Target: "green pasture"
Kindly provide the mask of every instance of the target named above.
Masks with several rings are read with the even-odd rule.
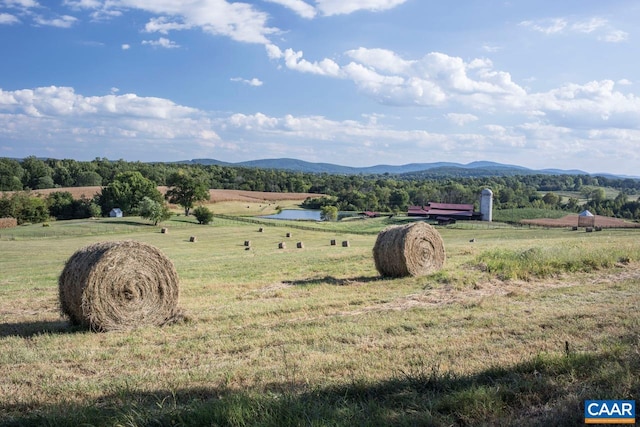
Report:
[[[581,425],[584,399],[640,399],[640,230],[607,229],[592,233],[559,229],[513,227],[503,224],[458,224],[438,228],[448,253],[444,269],[429,276],[392,279],[378,277],[371,252],[379,229],[404,222],[406,218],[353,219],[336,223],[310,223],[217,218],[209,225],[197,225],[192,217],[178,216],[156,227],[138,218],[62,221],[0,230],[0,426],[126,426],[469,425]],[[187,322],[163,327],[144,327],[128,332],[95,333],[71,327],[59,314],[56,283],[65,261],[79,248],[101,240],[135,239],[157,246],[172,260],[180,278],[180,305],[189,314]]]

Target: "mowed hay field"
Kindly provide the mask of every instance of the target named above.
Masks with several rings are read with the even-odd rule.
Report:
[[[379,218],[335,227],[317,223],[318,230],[298,229],[283,222],[261,225],[216,218],[210,226],[197,225],[192,218],[177,217],[154,228],[138,218],[53,222],[50,227],[19,226],[12,238],[0,240],[0,425],[168,425],[581,425],[584,399],[640,399],[640,230],[606,230],[594,233],[538,228],[439,228],[448,255],[443,270],[425,277],[379,278],[371,255],[377,233],[392,220]],[[188,314],[187,322],[161,327],[144,327],[128,332],[96,333],[70,326],[59,314],[56,283],[66,260],[79,248],[95,242],[131,239],[157,246],[173,262],[180,279],[180,305]],[[370,233],[349,233],[349,226],[362,230],[365,221]],[[82,233],[55,233],[78,226]],[[247,209],[244,201],[236,209]]]

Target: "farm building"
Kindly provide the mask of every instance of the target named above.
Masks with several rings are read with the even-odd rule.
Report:
[[[446,223],[455,222],[455,220],[478,220],[482,219],[482,213],[474,211],[474,204],[454,204],[430,202],[426,205],[422,206],[410,206],[407,213],[408,216],[416,216],[439,220],[438,222]]]
[[[578,227],[593,227],[595,224],[595,217],[589,210],[585,210],[578,214]]]
[[[121,209],[119,208],[113,208],[109,213],[109,217],[123,217],[123,213]]]

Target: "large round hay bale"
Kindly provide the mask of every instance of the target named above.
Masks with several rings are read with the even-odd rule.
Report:
[[[425,222],[415,222],[407,225],[387,227],[379,233],[373,249],[374,259],[377,271],[383,276],[393,277],[414,276],[420,276],[429,274],[439,270],[443,267],[446,257],[443,240],[437,230]]]
[[[68,259],[59,278],[59,299],[62,313],[68,316],[72,323],[98,331],[127,330],[146,325],[158,326],[178,320],[183,316],[177,306],[179,295],[178,275],[172,262],[157,248],[148,244],[134,241],[97,242],[78,250]]]

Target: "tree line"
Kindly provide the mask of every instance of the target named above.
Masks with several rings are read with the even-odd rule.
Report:
[[[481,190],[488,187],[494,192],[494,209],[533,208],[561,209],[572,212],[588,209],[596,214],[640,220],[640,180],[586,175],[558,175],[536,174],[513,176],[466,177],[432,176],[427,172],[396,175],[345,175],[308,173],[229,166],[169,163],[147,163],[97,158],[91,161],[28,158],[20,160],[0,158],[0,191],[16,191],[85,186],[101,186],[101,192],[92,199],[73,200],[68,194],[57,194],[39,202],[30,200],[30,196],[14,196],[14,203],[7,194],[0,199],[0,216],[23,216],[26,222],[38,222],[38,218],[47,215],[62,219],[102,215],[107,215],[111,208],[119,207],[127,214],[144,214],[151,207],[156,220],[166,214],[165,201],[180,204],[188,215],[198,201],[203,201],[208,188],[277,192],[302,192],[319,194],[305,201],[304,206],[310,208],[334,207],[339,210],[360,211],[403,212],[411,205],[424,205],[432,201],[444,203],[473,203],[477,207]],[[607,198],[603,187],[618,190],[616,198]],[[158,186],[169,186],[166,199],[157,190]],[[571,192],[582,196],[561,196],[561,192]],[[150,200],[140,205],[145,197]]]

